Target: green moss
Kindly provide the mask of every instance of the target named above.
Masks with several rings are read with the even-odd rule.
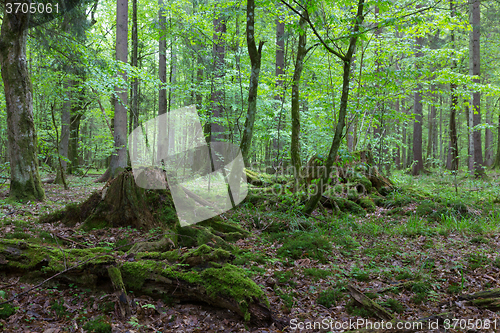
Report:
[[[229,260],[233,256],[231,252],[218,248],[214,249],[204,244],[197,248],[188,252],[182,256],[181,263],[186,261],[188,258],[195,257],[200,257],[203,262],[207,262],[211,261],[216,262],[220,262]]]
[[[108,267],[108,274],[113,284],[117,290],[121,290],[124,291],[126,290],[123,282],[121,272],[119,268],[115,266],[112,266]]]
[[[236,233],[241,235],[245,237],[250,235],[250,233],[239,226],[228,221],[224,221],[219,217],[214,217],[212,218],[207,220],[199,223],[197,224],[199,225],[212,228],[214,230],[224,233]]]
[[[376,206],[374,202],[371,198],[367,197],[361,197],[359,200],[359,204],[362,208],[366,209],[366,211],[370,212],[374,212],[376,208]]]
[[[140,290],[143,286],[146,279],[154,279],[154,275],[161,275],[162,277],[174,280],[179,279],[190,283],[202,285],[207,291],[211,297],[219,297],[216,295],[226,295],[230,296],[236,300],[246,320],[249,320],[248,304],[255,299],[263,300],[268,304],[263,292],[251,279],[247,278],[244,270],[233,265],[227,264],[218,268],[209,268],[199,272],[192,270],[184,271],[178,266],[170,266],[164,267],[163,263],[147,260],[143,260],[139,262],[127,262],[123,263],[121,270],[124,283],[127,289]]]
[[[394,299],[390,298],[385,301],[380,303],[379,304],[392,310],[392,312],[401,313],[404,311],[404,306],[398,301]]]
[[[268,259],[266,255],[259,252],[239,251],[240,252],[236,255],[236,259],[232,263],[236,265],[241,265],[248,264],[252,262],[254,262],[260,264],[264,264],[266,263]]]
[[[196,247],[210,242],[215,247],[220,247],[226,250],[231,252],[235,251],[235,247],[228,243],[221,237],[211,232],[210,228],[207,228],[200,225],[191,225],[193,226],[181,227],[178,229],[179,237],[179,245],[186,247]]]
[[[331,307],[336,305],[338,301],[342,299],[343,295],[341,291],[337,289],[327,289],[329,290],[322,291],[319,295],[316,302],[326,307],[327,308],[331,308]]]
[[[304,271],[304,275],[314,277],[312,278],[319,279],[325,279],[329,276],[330,276],[334,275],[332,271],[315,268],[305,268]]]
[[[139,252],[135,254],[135,258],[136,260],[149,259],[162,260],[166,260],[170,262],[174,262],[180,259],[181,256],[177,250],[171,250],[173,251],[159,252]]]
[[[202,282],[209,294],[213,297],[215,297],[219,294],[228,295],[235,299],[239,306],[241,311],[244,315],[244,320],[249,321],[250,319],[250,314],[248,311],[248,305],[254,301],[252,300],[263,300],[269,307],[269,303],[263,291],[250,279],[246,278],[244,270],[230,264],[226,264],[221,269],[210,268],[201,272]]]
[[[17,311],[16,310],[10,303],[5,303],[7,304],[0,305],[0,319],[6,319]]]
[[[84,330],[89,333],[111,333],[112,331],[112,327],[110,323],[103,317],[105,316],[99,316],[87,322],[83,327]]]
[[[337,205],[342,212],[351,213],[362,216],[366,215],[366,211],[360,206],[354,202],[353,201],[338,197],[331,198]]]
[[[362,185],[361,189],[359,188],[358,187],[358,192],[367,194],[371,193],[372,189],[372,183],[369,179],[365,177],[360,177],[362,178],[356,178],[352,180],[352,182],[356,182]]]
[[[305,257],[309,257],[320,261],[324,264],[327,260],[327,256],[331,251],[331,245],[329,241],[321,235],[314,233],[301,233],[294,237],[288,238],[282,247],[278,249],[277,254],[282,257],[288,257],[294,259],[299,259]]]

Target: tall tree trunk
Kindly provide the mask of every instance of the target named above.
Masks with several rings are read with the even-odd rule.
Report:
[[[397,144],[395,155],[395,159],[394,160],[397,170],[401,170],[401,144]],[[396,122],[396,133],[399,139],[399,136],[401,132],[401,121],[398,119]],[[395,102],[395,110],[396,114],[400,114],[400,101],[398,97]]]
[[[70,127],[71,118],[70,114],[71,110],[71,93],[70,89],[74,83],[71,80],[67,80],[64,84],[64,89],[67,95],[61,109],[61,136],[58,149],[59,154],[62,158],[61,163],[63,172],[66,172],[67,168],[67,160],[69,156],[69,149]],[[59,184],[63,184],[62,174],[58,167],[56,177],[54,183]]]
[[[500,168],[500,115],[498,116],[497,133],[497,151],[496,155],[495,160],[493,163],[492,168]]]
[[[489,127],[485,129],[485,157],[484,161],[486,166],[491,166],[493,161],[492,146],[492,134],[491,127],[490,129]],[[491,110],[489,106],[490,105],[487,105],[487,109],[486,118],[485,120],[488,125],[492,125],[491,116]]]
[[[37,147],[36,134],[33,117],[33,98],[31,81],[27,65],[26,47],[27,37],[27,29],[29,25],[29,15],[21,12],[8,14],[4,12],[0,36],[0,62],[6,102],[8,137],[8,145],[10,165],[10,186],[9,197],[15,200],[25,199],[30,200],[45,200],[45,194],[41,184],[38,168]],[[3,3],[14,6],[14,0],[7,0]]]
[[[325,166],[327,171],[323,176],[316,192],[309,200],[306,204],[303,210],[305,214],[311,214],[316,207],[323,194],[324,189],[323,187],[329,181],[330,175],[333,169],[333,163],[337,156],[345,126],[345,121],[347,110],[349,95],[349,88],[352,58],[354,54],[358,37],[358,33],[364,19],[364,0],[359,0],[357,7],[357,11],[354,25],[350,39],[348,49],[344,56],[336,52],[334,54],[342,60],[343,64],[343,78],[342,91],[338,119],[333,140],[327,159]],[[333,53],[334,49],[329,48],[328,51]]]
[[[426,163],[428,167],[434,167],[435,156],[434,151],[435,143],[436,121],[436,108],[434,104],[435,103],[434,96],[433,92],[435,91],[435,85],[431,89],[432,98],[431,99],[432,102],[430,106],[428,123],[429,121],[428,128],[428,137],[426,157],[427,163]]]
[[[160,5],[159,14],[159,28],[160,32],[159,36],[159,78],[162,84],[166,84],[166,39],[164,35],[166,28],[166,20],[164,12],[163,4],[164,4],[163,0],[159,0],[159,7]],[[166,114],[167,110],[167,96],[165,87],[162,86],[159,91],[159,102],[158,115]]]
[[[300,149],[300,109],[299,111],[300,103],[299,94],[300,80],[303,68],[304,59],[307,51],[306,47],[307,37],[306,20],[301,16],[299,23],[299,39],[295,67],[292,84],[291,109],[291,123],[292,127],[291,142],[291,161],[294,171],[297,185],[300,181],[301,166]],[[307,16],[307,12],[302,14]]]
[[[132,0],[132,5],[133,9],[132,14],[132,47],[131,62],[131,66],[138,67],[138,33],[137,10],[137,0]],[[133,118],[133,122],[132,126],[129,130],[129,133],[138,126],[139,106],[139,82],[137,78],[133,78],[131,85],[132,90],[131,97],[131,118]]]
[[[282,146],[281,133],[284,128],[283,112],[284,94],[284,85],[285,63],[285,25],[284,21],[277,17],[276,22],[276,42],[275,65],[276,87],[276,93],[275,98],[279,112],[278,116],[275,120],[277,128],[277,137],[273,138],[273,153],[275,157],[273,160],[272,165],[274,167],[272,171],[274,172],[275,168],[278,168]]]
[[[129,126],[129,134],[138,126],[139,108],[139,82],[137,77],[133,77],[131,84],[131,98]],[[132,0],[132,43],[131,66],[138,67],[138,35],[137,12],[137,0]],[[134,139],[131,146],[133,156],[137,156],[137,144]]]
[[[264,42],[260,40],[258,48],[255,42],[255,0],[247,0],[247,20],[246,31],[247,45],[251,63],[251,73],[248,100],[248,108],[243,135],[241,141],[240,148],[242,152],[243,159],[245,164],[249,166],[249,160],[248,160],[253,134],[253,128],[256,116],[257,108],[257,96],[261,63],[261,59],[262,49]]]
[[[115,153],[111,156],[110,167],[110,177],[115,178],[117,174],[127,167],[127,90],[116,86],[115,90],[117,97],[114,102],[115,115],[114,120],[114,141]],[[128,0],[117,0],[117,12],[116,16],[117,20],[116,27],[116,60],[126,63],[127,61],[128,47]],[[126,74],[123,72],[118,75],[121,75],[123,80],[126,81]]]
[[[472,30],[469,34],[469,75],[480,76],[480,0],[470,0],[470,22],[472,26]],[[473,150],[472,152],[474,164],[473,169],[476,176],[485,176],[482,152],[481,137],[481,131],[477,129],[472,129]],[[472,126],[476,126],[481,124],[480,102],[481,96],[479,91],[477,91],[472,93],[472,99],[470,111],[472,115]],[[472,81],[479,83],[479,78],[477,78]]]
[[[218,13],[219,16],[213,20],[214,30],[213,38],[214,42],[213,49],[213,82],[211,98],[212,119],[210,125],[209,141],[222,141],[225,136],[225,128],[221,123],[225,120],[223,119],[224,113],[224,93],[221,82],[225,75],[225,43],[224,36],[226,32],[226,21],[222,13]]]
[[[456,120],[456,116],[458,101],[458,96],[456,92],[457,85],[454,81],[450,85],[451,98],[450,105],[449,135],[450,137],[449,151],[448,152],[449,156],[448,160],[450,161],[448,169],[452,170],[457,171],[459,166],[458,147],[457,125]],[[450,14],[452,18],[456,16],[455,0],[450,0]],[[453,50],[455,50],[455,33],[453,29],[451,32],[451,42]],[[457,64],[455,60],[453,60],[452,65],[452,69],[457,69]]]
[[[413,163],[412,174],[417,175],[421,173],[424,169],[423,159],[422,154],[422,129],[423,113],[422,94],[421,90],[423,86],[418,82],[414,96],[414,110],[415,118],[413,128]],[[416,57],[419,58],[423,55],[421,50],[423,46],[424,41],[424,37],[416,37],[417,50]],[[418,8],[422,6],[417,5]]]

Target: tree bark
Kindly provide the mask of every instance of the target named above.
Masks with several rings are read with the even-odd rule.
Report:
[[[480,73],[480,4],[481,0],[470,0],[470,22],[472,26],[472,30],[469,34],[469,74],[475,76],[479,77]],[[485,174],[482,152],[481,137],[481,131],[477,129],[471,129],[473,142],[471,146],[474,150],[471,153],[474,162],[473,169],[475,175],[483,177]],[[472,116],[472,126],[475,127],[481,124],[481,115],[480,110],[481,98],[480,91],[472,92],[472,98],[470,112]],[[479,83],[479,78],[476,78],[472,81]]]
[[[10,164],[10,186],[9,197],[15,200],[44,200],[45,196],[38,170],[37,145],[36,135],[33,117],[33,98],[31,80],[28,69],[26,52],[27,32],[29,25],[29,14],[17,13],[4,13],[0,36],[0,62],[6,102],[8,137],[8,148]],[[4,4],[10,3],[14,6],[13,0],[6,0]]]
[[[281,134],[284,128],[283,112],[284,94],[284,86],[285,62],[285,25],[284,21],[277,17],[276,22],[276,42],[275,65],[276,87],[276,93],[275,98],[279,112],[276,120],[277,137],[274,137],[272,142],[273,146],[272,152],[276,156],[273,160],[272,164],[273,168],[272,172],[276,172],[279,164],[282,147]]]
[[[62,105],[61,112],[61,136],[58,149],[59,154],[62,158],[61,163],[63,172],[66,172],[67,168],[67,160],[69,156],[69,148],[70,128],[71,116],[70,118],[71,102],[71,95],[70,88],[73,84],[71,80],[67,80],[64,85],[64,90],[66,91],[67,97]],[[57,174],[54,183],[59,184],[63,184],[62,175],[58,168]]]
[[[449,156],[450,164],[448,168],[451,170],[457,171],[459,166],[458,149],[458,142],[457,131],[456,116],[458,101],[458,96],[456,92],[457,86],[453,81],[450,85],[451,97],[450,108],[449,133],[450,137]],[[455,4],[454,0],[450,0],[450,9],[451,17],[454,17],[456,15]],[[453,29],[451,35],[452,48],[455,49],[455,34]],[[452,65],[452,69],[455,69],[457,66],[456,61],[453,61]]]
[[[299,111],[300,103],[299,93],[300,91],[300,82],[303,66],[304,59],[306,55],[307,31],[306,26],[307,22],[305,18],[301,16],[299,23],[299,37],[295,67],[292,84],[291,109],[291,123],[292,127],[291,140],[291,162],[294,169],[296,188],[300,182],[300,172],[302,168],[300,153],[300,109]],[[304,11],[303,15],[307,17],[308,13]]]
[[[257,111],[257,96],[261,63],[262,48],[265,42],[260,41],[257,49],[255,38],[255,0],[247,0],[247,18],[246,31],[247,45],[251,63],[251,73],[248,100],[248,109],[243,133],[240,146],[245,165],[249,165],[249,154],[251,146],[253,133],[253,128]]]
[[[424,169],[423,159],[422,154],[422,124],[423,118],[422,89],[422,85],[418,82],[414,96],[414,110],[415,118],[413,128],[413,162],[412,175],[419,175]],[[421,50],[423,46],[424,41],[424,37],[417,37],[416,40],[417,53],[415,55],[417,59],[423,55]],[[417,5],[417,8],[421,7],[421,5]]]
[[[224,112],[224,93],[221,82],[225,75],[225,43],[224,36],[226,32],[226,20],[220,12],[217,17],[213,20],[214,30],[213,38],[214,42],[213,49],[213,83],[211,97],[211,107],[212,111],[210,124],[209,141],[222,141],[225,137],[226,128],[222,125]]]
[[[110,167],[110,177],[115,178],[127,165],[127,90],[116,86],[115,88],[115,92],[117,96],[114,101],[115,116],[114,117],[114,141],[115,153],[111,156]],[[116,60],[125,63],[127,62],[128,46],[128,0],[118,0],[117,5],[116,46]],[[121,75],[123,81],[126,81],[126,73],[120,73],[117,75]]]

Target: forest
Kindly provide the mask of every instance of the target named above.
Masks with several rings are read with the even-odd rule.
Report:
[[[493,0],[337,0],[170,0],[1,0],[0,64],[1,68],[0,121],[0,332],[496,332],[500,331],[500,2]]]

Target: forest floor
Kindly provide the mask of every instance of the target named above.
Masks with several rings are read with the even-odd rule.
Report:
[[[396,318],[411,322],[421,318],[448,312],[448,321],[440,322],[440,329],[449,328],[447,332],[500,332],[500,313],[475,307],[461,299],[461,295],[500,287],[500,188],[498,174],[491,174],[488,181],[475,180],[462,174],[456,179],[437,170],[433,175],[414,178],[403,174],[393,175],[397,189],[378,202],[375,210],[365,215],[346,214],[332,215],[327,211],[315,211],[312,218],[301,216],[285,195],[282,203],[263,201],[256,203],[247,202],[224,214],[222,219],[231,219],[252,232],[252,236],[236,242],[241,251],[233,263],[246,269],[249,275],[265,292],[272,309],[291,320],[286,332],[342,332],[348,324],[358,321],[359,326],[351,325],[348,329],[363,328],[365,318],[380,322],[364,309],[355,306],[347,290],[347,285],[353,286],[394,314]],[[82,289],[77,286],[48,283],[12,301],[17,311],[8,318],[0,318],[0,332],[85,332],[83,327],[91,318],[103,315],[112,325],[114,332],[280,332],[276,329],[248,327],[241,318],[227,310],[217,309],[201,304],[168,303],[143,296],[132,297],[138,306],[129,320],[119,320],[109,294]],[[112,247],[146,238],[159,231],[152,230],[147,236],[127,227],[86,232],[56,224],[39,224],[36,219],[43,214],[62,208],[65,204],[82,201],[103,184],[93,184],[94,177],[69,177],[70,189],[65,192],[60,185],[44,184],[47,200],[41,203],[12,204],[6,201],[7,186],[0,187],[0,238],[36,239],[41,244],[91,247],[99,245]],[[0,300],[33,287],[18,276],[0,276]],[[425,327],[420,332],[431,332],[433,328]]]

